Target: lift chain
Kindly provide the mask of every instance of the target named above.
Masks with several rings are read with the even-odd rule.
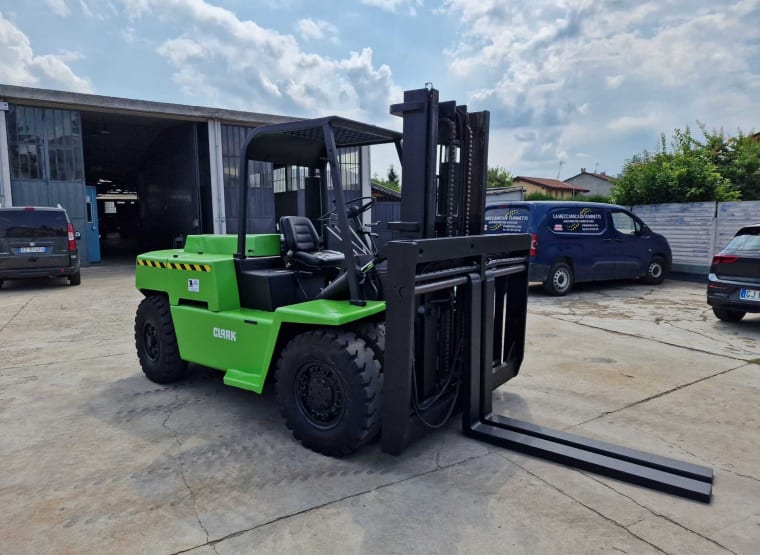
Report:
[[[469,229],[471,202],[472,174],[473,146],[473,133],[472,128],[468,123],[466,127],[467,131],[467,158],[466,177],[465,204],[464,216],[463,220],[464,234],[466,236],[470,235]]]
[[[455,192],[456,186],[455,163],[456,156],[455,152],[456,144],[456,125],[453,120],[449,120],[450,132],[450,139],[448,147],[448,186],[447,197],[446,226],[446,236],[450,237],[454,235],[453,223],[455,206]]]

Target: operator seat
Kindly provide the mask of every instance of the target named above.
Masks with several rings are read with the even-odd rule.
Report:
[[[320,239],[314,226],[309,218],[300,216],[282,216],[280,220],[280,229],[283,234],[287,251],[286,259],[298,266],[311,269],[326,268],[335,268],[343,265],[345,259],[344,254],[338,251],[320,249]]]

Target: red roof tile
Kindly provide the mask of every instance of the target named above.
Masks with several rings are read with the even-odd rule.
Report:
[[[514,184],[523,181],[546,189],[563,190],[572,190],[580,192],[588,192],[589,190],[581,187],[572,185],[555,179],[530,177],[524,176],[516,176],[513,181]]]

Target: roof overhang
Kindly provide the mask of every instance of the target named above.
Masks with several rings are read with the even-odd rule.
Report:
[[[42,106],[74,110],[115,113],[127,115],[134,115],[177,120],[202,121],[217,119],[226,123],[253,126],[273,124],[298,120],[299,118],[268,114],[159,102],[35,88],[6,85],[0,84],[0,99],[10,103],[34,106]]]

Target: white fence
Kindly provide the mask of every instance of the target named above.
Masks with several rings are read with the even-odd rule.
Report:
[[[760,222],[760,201],[744,201],[719,203],[711,202],[660,204],[632,206],[632,211],[640,217],[652,230],[665,236],[669,241],[673,255],[673,271],[703,274],[707,273],[713,255],[726,246],[738,229],[747,224]]]

